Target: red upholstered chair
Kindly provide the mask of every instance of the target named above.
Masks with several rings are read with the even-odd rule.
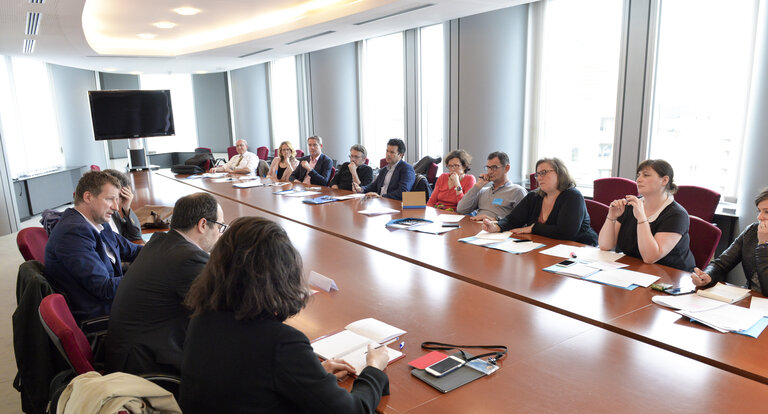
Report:
[[[36,260],[44,264],[45,250],[45,246],[48,240],[48,236],[44,228],[40,227],[31,227],[20,230],[17,236],[17,246],[24,260]]]
[[[529,177],[529,190],[534,190],[538,188],[538,182],[536,178],[536,174],[535,173],[531,173]]]
[[[227,148],[228,159],[230,159],[235,155],[237,155],[237,150],[235,146],[231,146]]]
[[[703,269],[709,263],[713,256],[721,236],[723,232],[718,227],[695,216],[689,216],[690,222],[689,232],[690,240],[690,249],[694,257],[697,268]]]
[[[680,185],[674,196],[675,200],[680,204],[688,211],[689,215],[698,217],[708,222],[712,222],[716,210],[721,197],[719,193],[702,187],[685,185]]]
[[[85,335],[76,323],[64,298],[61,294],[51,294],[42,299],[39,308],[39,314],[42,324],[50,338],[69,364],[73,368],[77,375],[95,370],[93,352]]]
[[[585,202],[588,214],[590,218],[590,223],[592,228],[595,232],[599,233],[606,219],[609,210],[609,206],[599,202],[585,198]]]
[[[268,157],[269,150],[267,146],[262,146],[257,148],[256,153],[259,159],[266,160]]]
[[[332,166],[330,175],[328,183],[329,181],[329,184],[331,180],[332,180],[336,173],[336,168]]]
[[[365,161],[365,165],[369,165],[369,158],[366,158]]]
[[[386,167],[388,163],[387,162],[385,158],[382,158],[380,161],[380,168],[382,168]]]
[[[275,148],[274,151],[274,158],[277,158],[279,155],[279,148]]]
[[[100,166],[96,165],[90,165],[90,170],[93,171],[101,171],[101,170]]]
[[[438,164],[434,163],[432,163],[429,167],[426,177],[431,187],[434,187],[435,184],[437,179]]]
[[[594,186],[593,199],[608,206],[613,201],[620,198],[623,198],[627,195],[637,195],[637,186],[635,181],[620,177],[609,177],[594,180]]]
[[[299,149],[296,149],[296,156],[297,158],[304,157],[305,154],[304,154],[303,150]]]
[[[194,153],[199,154],[204,153],[211,154],[211,158],[213,158],[211,149],[210,148],[202,147],[197,147],[199,148],[195,148]],[[204,171],[208,171],[209,169],[213,167],[211,160],[207,160],[205,164],[202,167]]]

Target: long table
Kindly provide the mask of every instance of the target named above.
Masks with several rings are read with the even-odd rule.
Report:
[[[159,175],[329,234],[484,288],[680,354],[761,382],[768,383],[768,334],[755,339],[735,334],[723,334],[689,321],[678,314],[652,303],[651,298],[659,293],[649,289],[640,288],[630,291],[545,272],[541,270],[562,259],[533,252],[521,256],[459,242],[460,238],[474,235],[481,230],[481,225],[466,218],[460,222],[461,228],[441,235],[434,235],[410,231],[389,229],[384,226],[391,218],[414,217],[433,219],[439,214],[448,214],[432,208],[403,210],[399,214],[369,217],[355,212],[376,206],[400,209],[399,202],[386,199],[357,199],[318,205],[304,204],[301,197],[285,197],[272,194],[277,187],[234,188],[231,183],[215,183],[208,180],[178,178],[166,170]],[[630,265],[629,269],[660,276],[660,281],[674,284],[690,283],[688,273],[661,265],[647,264],[635,258],[625,257],[619,260]],[[559,244],[579,244],[533,235],[528,237],[549,247]],[[350,192],[321,187],[322,194],[344,195]]]
[[[754,411],[768,401],[768,388],[763,384],[555,312],[458,279],[362,245],[217,195],[227,223],[240,216],[260,216],[270,218],[283,226],[302,255],[306,272],[313,270],[335,279],[341,289],[335,292],[314,294],[305,311],[287,321],[313,339],[339,329],[353,321],[367,317],[374,317],[406,330],[406,358],[390,365],[387,370],[391,383],[391,395],[384,398],[378,410],[385,412],[499,412],[522,411],[586,412],[601,411],[668,411],[674,407],[684,407],[684,411],[724,412],[733,410]],[[427,340],[433,341],[506,344],[510,349],[498,372],[447,394],[441,394],[411,375],[406,362],[423,354],[418,345]],[[137,204],[172,205],[178,197],[197,191],[194,187],[147,172],[133,173]]]

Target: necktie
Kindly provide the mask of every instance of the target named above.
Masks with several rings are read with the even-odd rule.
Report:
[[[243,155],[240,155],[238,160],[236,164],[235,163],[235,167],[239,166],[239,165],[243,158]]]

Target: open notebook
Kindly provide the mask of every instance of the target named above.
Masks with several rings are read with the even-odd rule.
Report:
[[[323,359],[331,359],[336,358],[344,360],[355,368],[356,372],[360,372],[366,367],[366,359],[367,345],[371,343],[382,344],[395,339],[407,332],[373,318],[366,318],[349,324],[342,331],[319,338],[311,344],[315,353]],[[403,352],[387,347],[390,363],[403,356]]]

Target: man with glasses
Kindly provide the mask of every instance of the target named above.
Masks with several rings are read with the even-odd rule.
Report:
[[[209,253],[227,226],[224,221],[222,208],[211,194],[200,192],[180,198],[175,204],[169,232],[165,233],[155,233],[132,264],[117,291],[112,308],[107,339],[106,368],[108,372],[120,371],[134,374],[161,373],[180,375],[183,345],[190,314],[182,304],[188,288],[208,262]]]
[[[332,164],[332,160],[322,153],[322,138],[318,136],[311,136],[307,140],[309,155],[298,159],[300,164],[289,177],[289,181],[302,184],[308,185],[312,184],[326,186],[330,178]]]
[[[405,149],[405,144],[403,140],[396,138],[388,140],[385,158],[387,163],[386,167],[380,169],[376,180],[366,186],[353,186],[355,192],[365,192],[367,197],[382,197],[397,200],[402,200],[402,193],[411,190],[415,180],[415,172],[412,166],[403,160]]]
[[[366,149],[362,145],[356,144],[350,148],[349,161],[342,164],[338,169],[336,174],[331,180],[329,184],[331,188],[347,190],[353,191],[353,185],[360,187],[370,184],[373,179],[373,171],[371,167],[365,164],[367,153]]]
[[[484,174],[480,175],[476,183],[464,196],[458,203],[456,211],[461,214],[475,214],[470,220],[481,221],[485,219],[495,221],[504,217],[510,213],[515,205],[523,199],[528,192],[521,186],[510,182],[506,175],[510,169],[508,154],[498,151],[488,155]]]

